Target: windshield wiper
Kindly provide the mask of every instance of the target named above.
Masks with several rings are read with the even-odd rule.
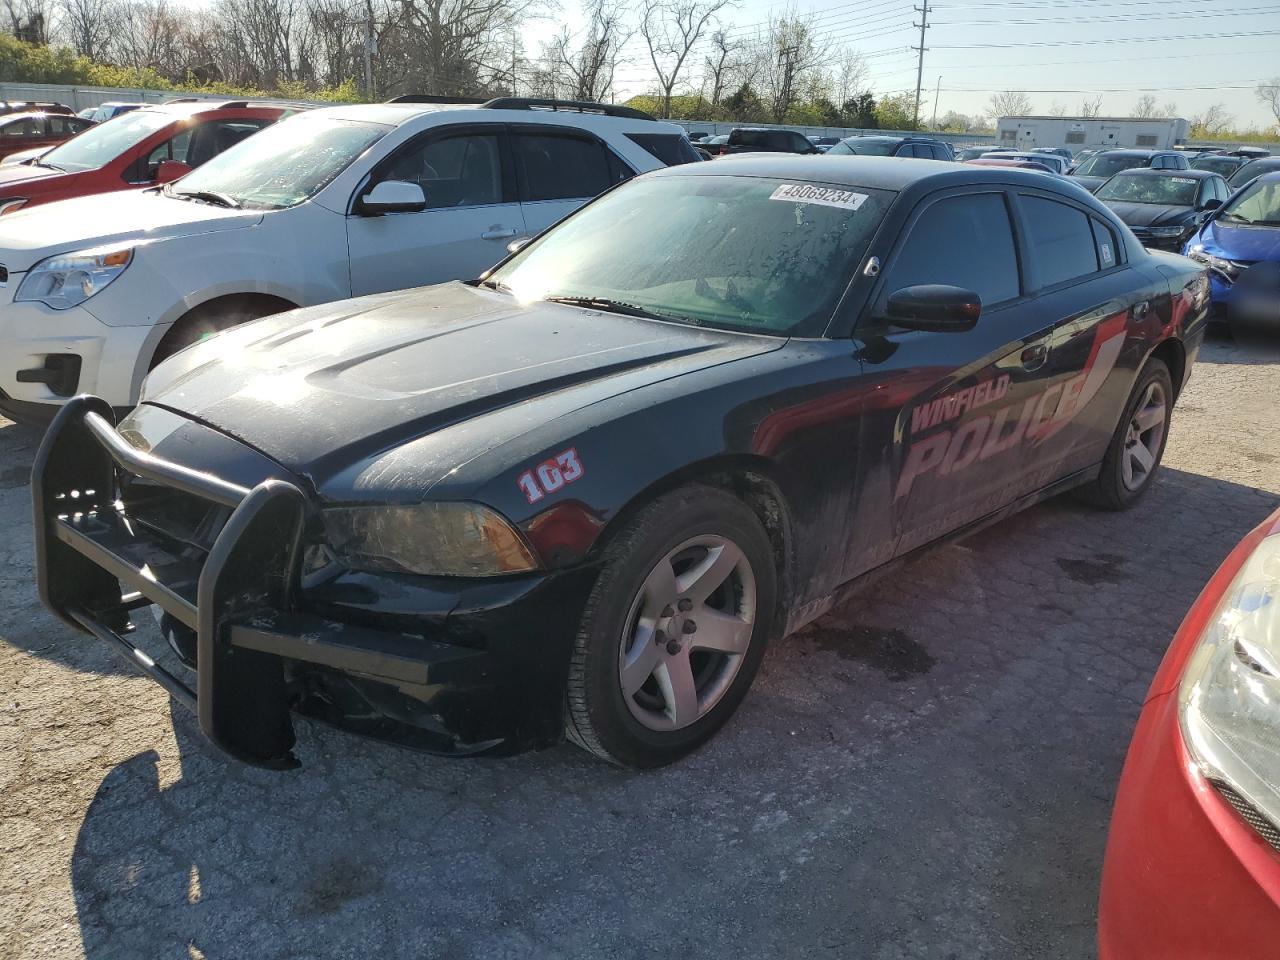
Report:
[[[1222,214],[1220,219],[1247,224],[1253,224],[1254,221],[1246,217],[1231,212],[1227,212]]]
[[[242,205],[236,200],[227,194],[207,191],[175,191],[168,192],[169,196],[178,198],[189,199],[199,202],[203,202],[233,209],[237,209]]]
[[[589,296],[552,296],[543,298],[546,302],[559,303],[627,316],[653,320],[675,320],[679,321],[683,319],[656,313],[635,305],[611,299]]]
[[[54,164],[45,161],[40,158],[32,158],[23,162],[28,165],[43,167],[60,172],[66,172],[66,169]]]
[[[479,285],[495,291],[506,292],[511,292],[511,288],[506,283],[490,278],[479,282]]]

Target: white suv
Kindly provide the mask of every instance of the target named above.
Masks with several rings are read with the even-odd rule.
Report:
[[[314,110],[274,124],[165,188],[63,201],[0,218],[0,412],[26,420],[47,420],[69,396],[89,391],[120,407],[135,404],[142,378],[156,362],[210,332],[285,309],[478,275],[503,257],[511,241],[538,233],[608,187],[641,172],[698,158],[680,128],[624,107],[505,98],[474,106],[429,102],[415,101]]]

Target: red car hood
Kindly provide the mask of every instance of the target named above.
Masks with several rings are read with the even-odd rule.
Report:
[[[67,178],[78,176],[78,173],[67,173],[44,167],[19,163],[15,164],[0,165],[0,199],[6,199],[18,196],[23,196],[26,189],[38,183],[37,189],[43,191],[52,185],[38,182],[53,180],[62,183]]]

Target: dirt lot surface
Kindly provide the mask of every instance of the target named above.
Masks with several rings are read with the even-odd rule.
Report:
[[[920,562],[867,598],[774,647],[739,717],[704,751],[672,769],[636,776],[598,764],[570,746],[507,760],[448,761],[366,742],[299,720],[301,770],[281,775],[246,769],[215,755],[156,685],[133,675],[110,651],[55,624],[34,596],[28,474],[38,435],[0,421],[0,958],[448,958],[585,957],[1082,958],[1092,956],[1097,884],[1111,797],[1144,690],[1183,613],[1231,546],[1280,502],[1280,357],[1211,341],[1176,412],[1163,477],[1136,511],[1112,516],[1056,500]]]

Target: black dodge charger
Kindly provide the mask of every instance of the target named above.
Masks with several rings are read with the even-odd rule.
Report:
[[[392,741],[455,754],[549,746],[565,736],[600,757],[635,768],[670,763],[709,739],[743,701],[768,642],[809,622],[853,590],[923,551],[1071,487],[1102,508],[1127,508],[1148,489],[1164,449],[1171,412],[1203,337],[1206,276],[1188,259],[1145,251],[1112,212],[1077,186],[1030,173],[887,158],[761,157],[659,170],[604,194],[479,279],[298,310],[218,335],[174,356],[151,375],[140,406],[117,425],[109,405],[86,395],[68,403],[45,438],[34,474],[39,586],[46,605],[71,627],[113,645],[193,711],[211,742],[250,764],[294,766],[291,710]],[[183,666],[164,667],[126,638],[132,619],[152,607]]]

